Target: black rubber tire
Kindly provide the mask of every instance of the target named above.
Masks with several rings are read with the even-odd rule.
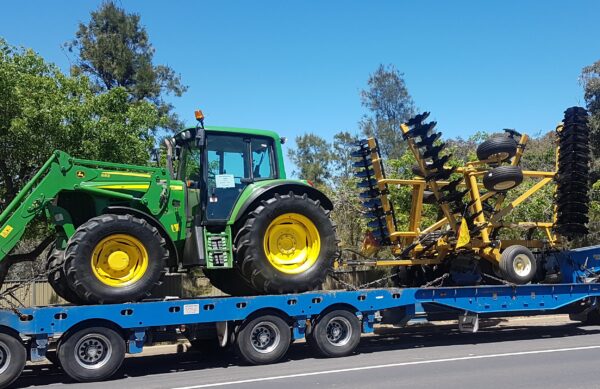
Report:
[[[49,362],[58,367],[60,367],[60,361],[58,357],[58,354],[56,350],[50,350],[46,351],[45,357]]]
[[[85,302],[70,288],[64,269],[64,251],[56,249],[53,243],[50,249],[46,261],[46,267],[48,282],[52,287],[56,294],[68,302],[75,304],[81,304]]]
[[[79,227],[69,241],[65,253],[65,262],[64,266],[70,286],[84,302],[92,304],[96,303],[105,304],[137,301],[149,296],[153,288],[160,284],[162,278],[166,272],[165,266],[169,256],[166,242],[157,229],[144,220],[130,215],[122,215],[106,214],[91,219]],[[141,279],[134,283],[123,287],[112,287],[101,282],[93,273],[91,262],[92,253],[97,244],[103,239],[113,234],[127,234],[139,240],[144,246],[148,254],[148,266]]]
[[[499,268],[503,278],[506,280],[515,284],[527,284],[535,277],[537,270],[537,263],[535,257],[529,249],[520,245],[508,246],[502,253]],[[525,266],[526,271],[520,274],[518,269],[519,263]]]
[[[329,216],[329,212],[322,207],[319,202],[310,198],[305,194],[301,196],[290,192],[285,195],[276,194],[273,198],[263,201],[257,208],[250,212],[242,228],[237,233],[234,242],[236,263],[245,279],[248,279],[255,290],[261,293],[273,293],[278,294],[304,292],[320,287],[331,270],[334,262],[338,255],[338,243],[335,232],[335,227]],[[314,264],[304,272],[297,274],[287,274],[279,271],[271,265],[266,255],[263,245],[264,236],[270,223],[277,217],[287,213],[296,213],[304,216],[313,222],[318,231],[321,241],[319,254]]]
[[[222,292],[232,296],[249,296],[259,294],[243,276],[238,268],[228,269],[205,269],[203,271],[204,275],[208,278],[212,285],[222,291]]]
[[[10,263],[5,257],[4,260],[0,261],[0,288],[1,288],[8,273],[10,267]]]
[[[291,329],[288,323],[280,317],[275,315],[265,315],[253,318],[242,325],[235,338],[234,347],[237,354],[246,362],[253,365],[266,364],[275,363],[285,356],[291,342]],[[270,333],[269,343],[265,345],[256,345],[265,351],[272,347],[272,350],[265,352],[261,352],[257,350],[253,344],[253,335],[264,329]]]
[[[357,316],[346,310],[335,310],[327,313],[317,319],[311,334],[315,340],[309,344],[322,356],[330,358],[347,356],[353,353],[360,342],[361,336],[361,326]],[[337,339],[337,334],[332,332],[336,330],[341,332],[342,339]]]
[[[521,168],[517,166],[500,166],[490,170],[483,176],[483,184],[486,189],[490,191],[506,191],[514,188],[523,182],[523,174]]]
[[[101,381],[109,378],[114,375],[121,366],[125,356],[126,349],[124,340],[121,335],[111,328],[103,327],[91,327],[77,330],[76,332],[66,334],[65,338],[61,340],[57,353],[63,371],[70,377],[76,381],[81,382],[88,382]],[[96,347],[96,350],[104,351],[97,361],[84,361],[76,356],[83,356],[90,357],[78,351],[86,346],[86,341],[92,347]],[[110,347],[110,353],[107,352]],[[86,365],[90,367],[84,367]]]
[[[501,157],[501,161],[505,161],[513,157],[517,151],[517,142],[513,138],[507,137],[494,137],[485,141],[478,146],[476,152],[477,158],[481,161],[496,157]]]
[[[0,388],[6,388],[20,376],[26,364],[27,356],[27,352],[22,342],[13,336],[5,333],[0,333],[0,371],[3,371],[0,375]]]

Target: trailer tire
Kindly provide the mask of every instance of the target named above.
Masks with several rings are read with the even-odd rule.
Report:
[[[137,301],[149,296],[153,288],[159,284],[166,271],[165,267],[169,256],[166,242],[157,229],[145,220],[129,215],[106,214],[91,219],[79,227],[69,241],[65,253],[65,269],[70,286],[82,300],[88,303],[119,303]]]
[[[57,351],[60,364],[67,375],[78,382],[89,382],[105,380],[113,376],[120,367],[125,357],[125,342],[121,335],[114,330],[106,327],[99,327],[84,328],[67,335],[65,339],[61,341]]]
[[[289,324],[279,316],[275,315],[259,316],[243,324],[236,337],[234,345],[236,353],[245,361],[250,364],[254,365],[275,363],[281,359],[286,354],[291,342],[291,330]]]
[[[530,282],[535,277],[537,269],[537,264],[534,256],[528,248],[520,245],[513,245],[508,247],[502,252],[499,266],[502,277],[506,280],[515,284],[525,284]]]
[[[48,282],[58,296],[69,302],[77,305],[85,303],[69,286],[69,283],[64,270],[64,251],[56,249],[54,245],[51,245],[46,262],[46,267]]]
[[[236,265],[240,268],[243,276],[250,281],[253,288],[260,293],[291,293],[312,290],[321,286],[338,256],[338,244],[334,225],[329,216],[329,212],[323,208],[318,200],[314,200],[305,195],[298,195],[290,192],[285,195],[276,194],[273,198],[263,201],[248,215],[243,225],[236,233],[235,240]]]
[[[25,366],[27,357],[27,352],[22,342],[14,336],[0,332],[0,388],[5,388],[16,380],[21,374]]]
[[[358,318],[352,313],[346,310],[333,310],[318,318],[311,333],[313,340],[309,343],[320,355],[330,358],[346,356],[352,354],[355,350],[359,343],[361,338],[361,327]]]
[[[478,146],[476,151],[477,157],[480,161],[487,160],[493,158],[501,159],[499,161],[506,161],[515,155],[517,150],[517,142],[513,138],[507,137],[494,137],[485,141]]]
[[[514,188],[523,182],[523,174],[521,168],[517,166],[502,166],[489,170],[483,177],[483,186],[490,191],[506,191]]]

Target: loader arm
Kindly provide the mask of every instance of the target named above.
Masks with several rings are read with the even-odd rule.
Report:
[[[142,205],[150,214],[157,215],[163,211],[169,198],[170,190],[170,177],[163,168],[137,166],[76,159],[61,151],[55,151],[0,215],[0,265],[15,255],[9,255],[21,239],[27,227],[32,220],[41,215],[49,208],[58,208],[51,206],[61,191],[85,192],[96,196],[123,200]],[[52,223],[60,225],[64,215],[49,212],[54,219]],[[136,181],[113,181],[118,177],[128,177],[130,180],[132,175]],[[123,191],[123,188],[137,188],[133,191]],[[1,268],[8,268],[5,263]]]

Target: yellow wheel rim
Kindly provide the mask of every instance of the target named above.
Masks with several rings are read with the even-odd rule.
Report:
[[[274,268],[283,273],[290,274],[298,274],[306,271],[314,265],[318,258],[320,251],[320,236],[314,223],[309,219],[301,214],[293,213],[286,213],[274,219],[267,228],[264,238],[264,250],[268,260]]]
[[[105,238],[97,244],[93,251],[91,262],[93,272],[97,279],[103,283],[112,287],[124,287],[135,283],[141,279],[147,270],[149,259],[146,249],[140,241],[132,236],[124,234],[115,234]]]

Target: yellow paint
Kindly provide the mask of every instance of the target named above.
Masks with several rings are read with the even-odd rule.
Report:
[[[144,245],[136,238],[130,235],[124,234],[115,234],[105,238],[98,243],[92,252],[91,265],[94,276],[101,282],[106,285],[113,287],[125,287],[133,284],[139,281],[144,275],[148,267],[149,259],[148,253]]]
[[[320,235],[314,223],[309,219],[301,214],[293,213],[286,213],[274,219],[267,228],[263,241],[263,247],[267,258],[273,267],[282,273],[291,274],[299,274],[304,272],[311,268],[316,262],[320,253]]]
[[[152,175],[143,173],[125,172],[115,172],[112,171],[108,172],[103,172],[101,173],[101,177],[106,177],[108,178],[112,176],[124,176],[135,177],[146,178],[150,178],[151,176]]]
[[[105,185],[99,186],[96,188],[107,189],[119,189],[123,190],[140,189],[147,189],[149,188],[149,184],[113,184],[111,185]]]
[[[458,236],[458,240],[456,246],[457,249],[461,247],[466,246],[470,241],[470,235],[467,223],[465,219],[463,218],[461,222]]]
[[[174,231],[175,233],[180,231],[180,225],[178,224],[173,224],[170,226],[173,233]]]
[[[170,189],[174,191],[181,191],[183,190],[183,186],[181,185],[170,185]]]
[[[2,231],[1,233],[0,231],[0,236],[3,238],[7,238],[13,230],[13,227],[9,225],[7,225]]]

